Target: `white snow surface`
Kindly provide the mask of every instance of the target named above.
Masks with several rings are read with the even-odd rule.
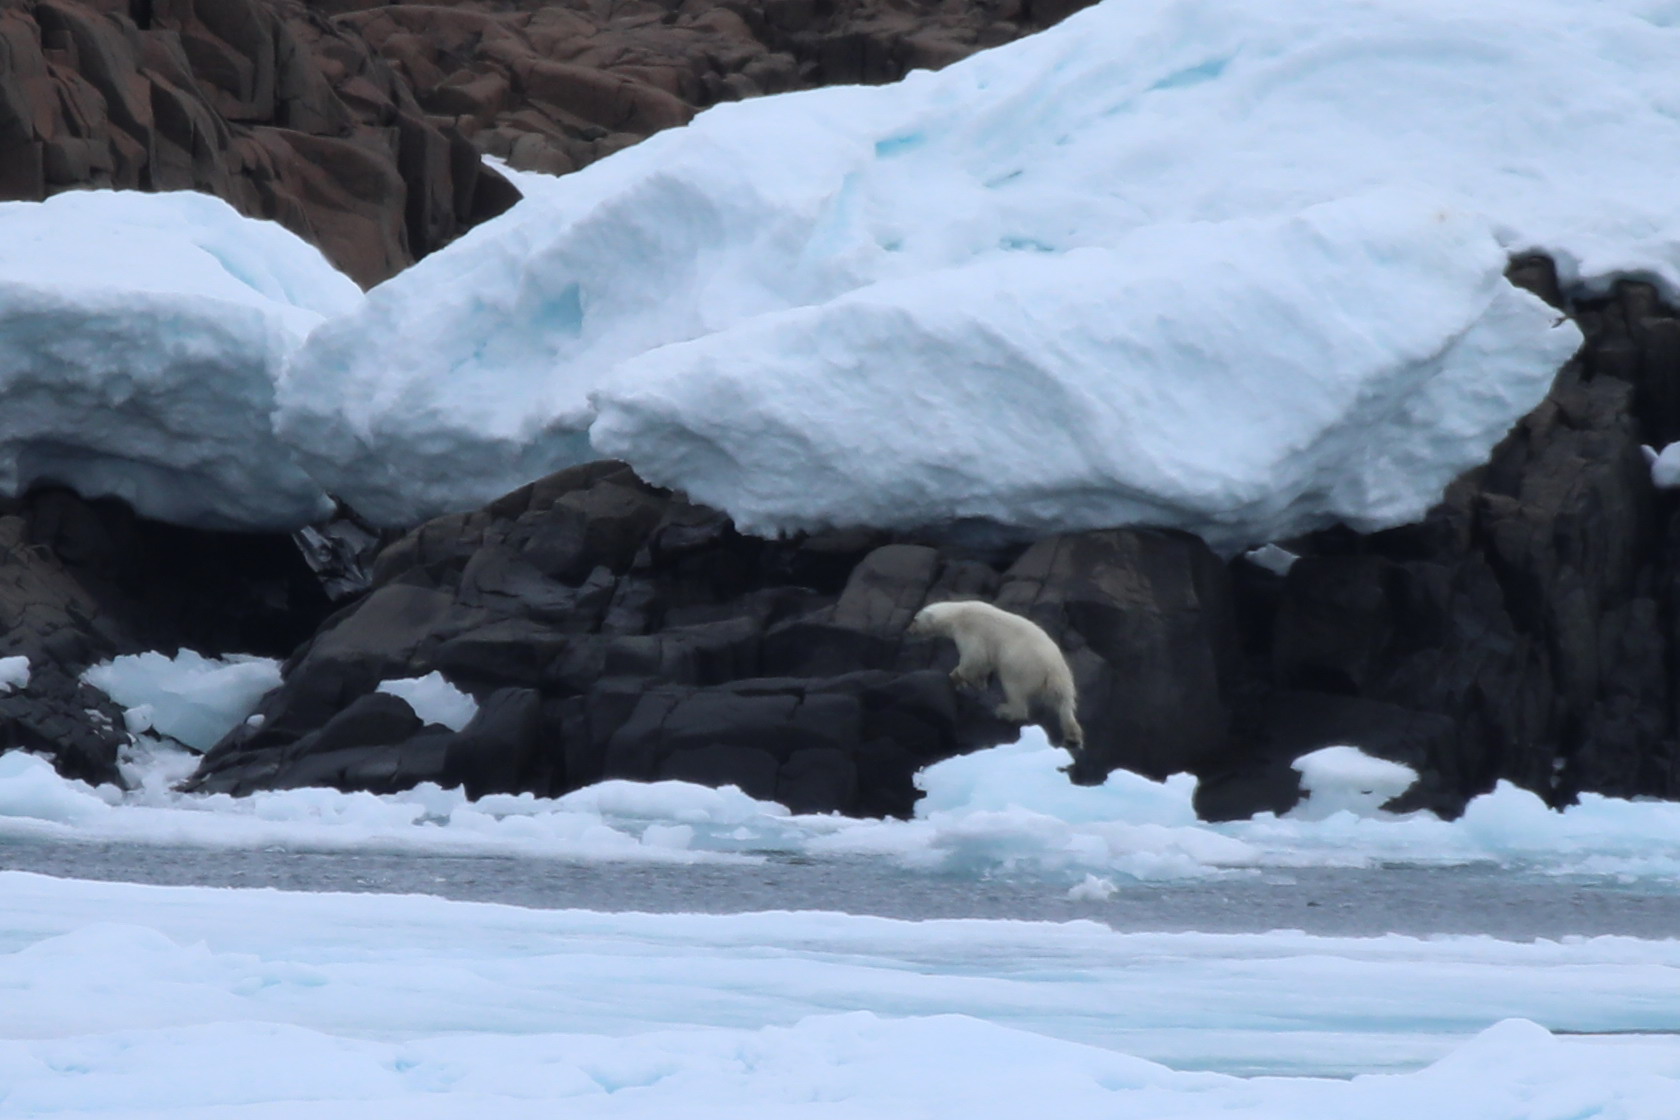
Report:
[[[0,658],[0,694],[8,693],[27,686],[31,675],[31,664],[27,655],[14,655]]]
[[[169,737],[202,754],[249,716],[261,697],[281,684],[278,660],[242,654],[226,658],[207,658],[193,650],[182,650],[174,657],[156,651],[120,656],[86,669],[81,679],[102,690],[125,709],[125,725],[131,733],[152,732]]]
[[[1656,151],[1680,143],[1680,19],[1655,0],[1497,0],[1468,8],[1448,0],[1305,0],[1254,6],[1217,0],[1111,0],[1040,34],[890,87],[831,89],[725,105],[560,181],[371,293],[364,306],[317,331],[292,365],[279,420],[326,486],[385,523],[475,505],[545,470],[612,453],[765,532],[843,522],[995,521],[1029,532],[1140,520],[1195,529],[1224,549],[1262,543],[1335,518],[1365,529],[1416,517],[1540,395],[1579,334],[1499,276],[1508,255],[1548,251],[1573,289],[1633,274],[1680,292],[1680,200]]]
[[[800,1118],[1055,1117],[1265,1120],[1342,1117],[1364,1120],[1671,1120],[1680,1091],[1680,1042],[1670,1033],[1680,1001],[1680,942],[1608,937],[1515,943],[1483,937],[1349,939],[1280,932],[1242,935],[1119,933],[1092,922],[903,921],[820,912],[703,916],[549,911],[418,897],[146,887],[0,872],[0,1116],[425,1118],[430,1117]]]
[[[394,695],[405,700],[422,722],[439,724],[456,731],[463,729],[478,712],[477,701],[453,685],[438,670],[421,677],[385,680],[378,685],[376,691]]]
[[[77,192],[59,193],[45,202],[0,202],[0,492],[14,495],[38,483],[64,484],[87,496],[116,496],[149,517],[205,528],[293,528],[331,511],[330,503],[275,435],[272,422],[276,380],[288,355],[318,323],[360,301],[360,289],[330,266],[318,251],[276,224],[244,218],[221,200],[197,193]]]

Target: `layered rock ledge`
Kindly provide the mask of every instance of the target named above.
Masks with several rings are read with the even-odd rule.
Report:
[[[644,484],[622,464],[599,462],[524,487],[479,512],[428,522],[381,552],[368,595],[335,617],[285,666],[285,685],[259,708],[260,720],[233,733],[206,757],[190,788],[232,792],[310,783],[388,791],[431,780],[478,793],[521,789],[552,796],[608,777],[730,784],[798,810],[905,815],[915,802],[914,771],[941,758],[1012,738],[1015,730],[990,718],[988,705],[955,694],[946,675],[955,661],[948,644],[905,638],[909,618],[926,602],[959,595],[990,598],[1040,620],[1065,643],[1085,685],[1092,760],[1150,771],[1218,749],[1224,730],[1221,671],[1233,664],[1223,566],[1198,540],[1182,534],[1127,530],[1050,539],[1006,559],[862,532],[772,542],[738,535],[721,514]],[[478,697],[480,714],[460,732],[422,724],[404,702],[374,691],[380,681],[435,672]]]
[[[429,521],[380,553],[372,593],[334,618],[287,664],[284,686],[263,704],[261,727],[241,729],[207,756],[193,788],[238,792],[306,783],[383,790],[425,781],[553,795],[605,777],[725,782],[800,809],[902,814],[911,810],[915,768],[1012,735],[945,680],[953,650],[903,635],[908,620],[926,601],[981,597],[1034,618],[1062,643],[1079,680],[1089,744],[1071,777],[1095,782],[1117,766],[1159,777],[1180,770],[1199,774],[1198,810],[1214,819],[1289,808],[1300,795],[1292,759],[1319,746],[1347,742],[1417,769],[1423,778],[1396,808],[1425,807],[1447,815],[1506,778],[1563,805],[1582,792],[1680,797],[1672,659],[1680,640],[1675,580],[1680,521],[1672,493],[1655,490],[1639,447],[1680,439],[1680,318],[1645,284],[1627,282],[1572,309],[1589,340],[1541,404],[1419,524],[1364,536],[1336,529],[1287,543],[1301,557],[1280,574],[1240,558],[1224,564],[1194,536],[1141,528],[1070,534],[990,553],[936,539],[857,532],[768,541],[740,536],[721,514],[645,484],[621,464],[592,464],[532,484],[476,513]],[[483,710],[463,732],[422,726],[401,702],[373,693],[379,680],[435,671],[477,696]],[[1561,305],[1550,263],[1537,258],[1514,265],[1512,278]]]
[[[928,534],[830,533],[773,541],[740,535],[722,514],[640,481],[623,463],[593,463],[531,484],[475,512],[433,520],[383,544],[364,591],[340,570],[336,611],[288,537],[195,532],[138,519],[122,505],[45,489],[0,509],[0,654],[30,657],[31,686],[0,698],[1,747],[41,751],[71,777],[116,782],[122,713],[78,679],[92,661],[151,648],[289,655],[280,690],[205,758],[192,787],[235,792],[310,784],[382,791],[430,780],[483,792],[561,793],[609,776],[731,784],[800,809],[888,815],[912,811],[918,767],[1013,736],[987,714],[996,698],[958,695],[944,676],[955,660],[948,643],[905,639],[904,626],[922,604],[946,597],[982,597],[1035,618],[1065,646],[1081,686],[1089,746],[1070,777],[1095,782],[1117,766],[1157,777],[1185,769],[1199,775],[1198,810],[1214,819],[1289,808],[1300,794],[1292,760],[1319,746],[1345,742],[1418,769],[1422,780],[1398,805],[1450,814],[1503,778],[1564,804],[1583,792],[1680,798],[1674,658],[1680,645],[1680,499],[1655,487],[1640,447],[1680,440],[1680,318],[1648,284],[1629,282],[1569,308],[1588,340],[1540,405],[1419,524],[1365,536],[1338,529],[1284,543],[1300,557],[1285,572],[1216,556],[1193,536],[1143,528],[1067,534],[993,550]],[[474,695],[480,714],[461,731],[423,723],[379,682],[435,672]],[[1563,306],[1549,263],[1537,258],[1513,266],[1513,279]]]

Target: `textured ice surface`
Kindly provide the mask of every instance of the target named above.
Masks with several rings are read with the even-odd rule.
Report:
[[[1583,795],[1579,804],[1557,813],[1533,794],[1504,783],[1450,823],[1423,812],[1397,816],[1379,807],[1403,786],[1401,770],[1343,747],[1307,764],[1315,795],[1289,816],[1210,824],[1195,818],[1193,777],[1178,774],[1161,783],[1118,770],[1100,787],[1074,786],[1062,771],[1070,757],[1029,727],[1019,742],[941,762],[917,776],[926,793],[912,820],[860,820],[831,815],[803,816],[740,792],[673,781],[645,784],[614,779],[554,799],[498,794],[470,802],[461,790],[429,786],[383,796],[315,788],[261,792],[245,797],[178,794],[168,787],[183,769],[166,748],[147,749],[132,763],[131,794],[60,779],[45,760],[17,752],[0,757],[0,839],[67,839],[238,847],[274,845],[322,849],[546,856],[586,860],[682,863],[751,861],[768,854],[881,859],[908,869],[977,878],[1006,873],[1101,892],[1101,881],[1165,881],[1304,867],[1495,864],[1528,873],[1610,875],[1657,884],[1680,883],[1680,804]]]
[[[73,191],[39,202],[0,203],[0,491],[14,495],[36,484],[64,484],[89,497],[118,496],[149,517],[206,528],[293,528],[331,510],[330,503],[273,433],[274,384],[288,355],[317,323],[360,300],[360,290],[310,246],[275,223],[244,218],[218,198],[186,192]]]
[[[1118,933],[1092,922],[902,921],[815,912],[697,916],[547,911],[397,895],[365,896],[94,884],[0,871],[0,1115],[429,1117],[868,1118],[1141,1117],[1252,1120],[1356,1117],[1362,1120],[1671,1120],[1680,1088],[1680,1040],[1665,1034],[1680,996],[1680,943],[1609,937],[1515,944],[1485,937],[1348,939],[1282,932],[1242,935]]]
[[[1231,549],[1339,517],[1364,528],[1413,517],[1538,398],[1577,334],[1499,278],[1507,255],[1542,249],[1557,259],[1566,285],[1598,286],[1621,274],[1680,281],[1680,204],[1654,151],[1680,139],[1676,23],[1653,3],[1502,0],[1468,9],[1449,0],[1311,0],[1239,7],[1220,0],[1146,0],[1096,5],[1049,31],[888,88],[831,89],[724,106],[556,183],[375,291],[364,307],[318,332],[294,365],[281,420],[327,485],[384,522],[472,505],[548,469],[599,453],[622,455],[655,481],[680,486],[763,532],[844,521],[991,520],[1028,532],[1131,520],[1184,525]]]
[[[169,737],[202,754],[249,716],[263,695],[280,684],[279,661],[250,655],[211,659],[185,648],[172,657],[156,651],[118,657],[86,669],[81,679],[105,692],[125,710],[125,721],[130,732],[152,732]]]

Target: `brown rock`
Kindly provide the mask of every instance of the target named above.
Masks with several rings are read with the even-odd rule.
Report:
[[[248,215],[276,220],[319,246],[335,264],[365,285],[387,277],[513,201],[513,191],[480,184],[500,177],[458,154],[468,146],[453,126],[429,119],[398,76],[355,34],[336,27],[300,0],[162,0],[136,8],[145,25],[136,24],[130,5],[89,0],[0,0],[0,198],[36,200],[69,188],[192,189],[220,195]]]

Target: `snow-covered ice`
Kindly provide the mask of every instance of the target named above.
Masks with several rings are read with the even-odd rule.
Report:
[[[272,845],[343,851],[361,849],[667,863],[742,862],[780,853],[812,858],[874,857],[911,870],[964,876],[1025,875],[1098,898],[1113,881],[1167,881],[1311,866],[1366,867],[1395,862],[1442,866],[1495,864],[1518,870],[1680,884],[1680,803],[1631,802],[1590,794],[1562,814],[1505,782],[1451,823],[1422,812],[1397,816],[1381,807],[1415,780],[1412,771],[1344,746],[1315,751],[1296,762],[1309,795],[1289,815],[1215,824],[1198,820],[1192,806],[1195,778],[1180,774],[1161,783],[1118,770],[1099,787],[1073,786],[1063,772],[1071,757],[1030,726],[1015,743],[940,762],[916,776],[924,795],[912,820],[857,820],[834,815],[799,815],[731,788],[713,789],[682,782],[607,781],[550,800],[523,793],[468,800],[463,791],[428,786],[385,796],[313,788],[264,792],[245,797],[179,794],[171,786],[191,771],[193,756],[157,738],[164,735],[201,751],[245,718],[278,676],[278,663],[258,658],[209,659],[186,650],[173,658],[155,653],[124,657],[90,670],[85,678],[119,701],[138,742],[123,766],[129,792],[63,779],[42,759],[17,751],[0,756],[0,838],[242,847]],[[380,686],[408,700],[426,721],[464,727],[477,709],[471,698],[436,674]]]
[[[1025,535],[1138,523],[1189,529],[1224,551],[1341,522],[1367,530],[1419,518],[1454,477],[1480,463],[1511,423],[1537,402],[1581,337],[1542,302],[1503,280],[1504,254],[1485,224],[1432,199],[1382,195],[1315,206],[1284,218],[1152,224],[1114,242],[1040,253],[993,252],[935,273],[881,281],[840,297],[655,350],[623,363],[602,393],[591,436],[595,449],[632,462],[643,475],[727,510],[743,529],[765,534],[857,524],[903,529],[956,522],[1002,523]]]
[[[1512,944],[1484,937],[1344,939],[1299,934],[1123,934],[1090,922],[903,921],[820,912],[699,916],[546,911],[409,896],[334,895],[97,884],[0,871],[0,1116],[553,1117],[893,1117],[1146,1116],[1162,1118],[1440,1120],[1670,1120],[1680,1092],[1680,1041],[1671,1034],[1680,1000],[1680,942],[1607,937]]]
[[[861,820],[832,815],[799,815],[731,788],[712,789],[687,783],[608,781],[552,799],[523,794],[467,799],[463,791],[430,786],[384,796],[313,788],[263,792],[244,797],[179,794],[171,786],[190,771],[193,759],[142,729],[124,769],[130,792],[59,778],[47,761],[17,751],[0,757],[0,838],[236,847],[277,845],[339,851],[361,849],[669,863],[738,862],[780,853],[813,858],[877,858],[914,871],[970,876],[1027,876],[1100,897],[1104,882],[1190,879],[1297,867],[1367,867],[1393,862],[1442,866],[1494,864],[1521,870],[1680,884],[1680,803],[1623,801],[1591,794],[1563,813],[1551,811],[1533,794],[1504,783],[1450,823],[1423,812],[1396,816],[1381,807],[1415,778],[1410,770],[1341,746],[1312,753],[1298,762],[1309,795],[1290,815],[1214,824],[1197,819],[1192,804],[1195,778],[1180,774],[1160,783],[1120,770],[1099,787],[1074,786],[1063,772],[1071,757],[1029,726],[1018,742],[937,763],[916,777],[925,793],[912,820]],[[277,673],[275,662],[246,658],[216,661],[185,652],[174,660],[155,654],[123,658],[88,675],[127,707],[127,723],[195,746],[212,742],[246,716]],[[427,721],[466,725],[473,701],[439,677],[385,683]]]
[[[1566,286],[1592,288],[1629,274],[1680,292],[1680,204],[1654,151],[1680,138],[1679,26],[1648,1],[1501,0],[1469,10],[1448,0],[1313,0],[1246,6],[1211,0],[1100,3],[1049,31],[888,88],[836,88],[719,107],[547,188],[376,291],[357,311],[318,331],[293,365],[280,419],[326,483],[376,519],[395,522],[475,504],[546,469],[607,452],[766,531],[841,521],[992,520],[1036,531],[1138,519],[1187,526],[1228,547],[1257,544],[1336,517],[1365,528],[1415,517],[1538,396],[1579,335],[1498,275],[1507,254],[1550,252]]]
[[[0,202],[0,491],[14,495],[40,482],[66,485],[87,496],[118,496],[147,516],[207,528],[293,528],[331,510],[330,502],[275,436],[272,423],[276,380],[288,355],[318,323],[360,301],[361,292],[312,247],[276,224],[244,218],[219,198],[191,193],[75,191],[40,202]]]
[[[1106,1117],[1442,1120],[1671,1120],[1680,1085],[1680,941],[1608,936],[1510,942],[1484,936],[1348,938],[1299,933],[1124,933],[1088,921],[904,920],[833,913],[643,914],[533,909],[405,895],[339,895],[81,882],[0,870],[0,1117],[448,1117],[569,1115],[615,1117]],[[912,822],[800,816],[740,793],[677,783],[605,782],[553,800],[423,789],[382,797],[308,788],[236,798],[177,794],[142,772],[129,793],[61,779],[46,761],[17,750],[0,755],[0,844],[165,845],[499,855],[604,862],[754,862],[779,851],[808,861],[849,855],[957,877],[1026,876],[1065,884],[1069,898],[1099,906],[1127,879],[1246,875],[1270,867],[1497,862],[1514,870],[1680,883],[1680,805],[1591,798],[1562,815],[1509,786],[1476,801],[1458,823],[1382,812],[1379,804],[1410,775],[1345,747],[1301,760],[1312,798],[1292,816],[1213,825],[1194,820],[1188,776],[1159,783],[1117,772],[1102,787],[1073,787],[1059,769],[1069,758],[1031,730],[1018,743],[946,761],[920,775],[928,794]],[[121,663],[106,683],[136,708],[254,663],[181,657]],[[204,687],[201,698],[223,724],[240,720],[254,696],[235,687]],[[135,764],[168,774],[172,747],[155,740]],[[520,876],[521,863],[506,860],[477,873]]]
[[[454,686],[438,670],[421,677],[386,680],[380,683],[375,690],[403,698],[423,722],[439,724],[457,731],[463,729],[477,713],[478,705],[472,697]]]

